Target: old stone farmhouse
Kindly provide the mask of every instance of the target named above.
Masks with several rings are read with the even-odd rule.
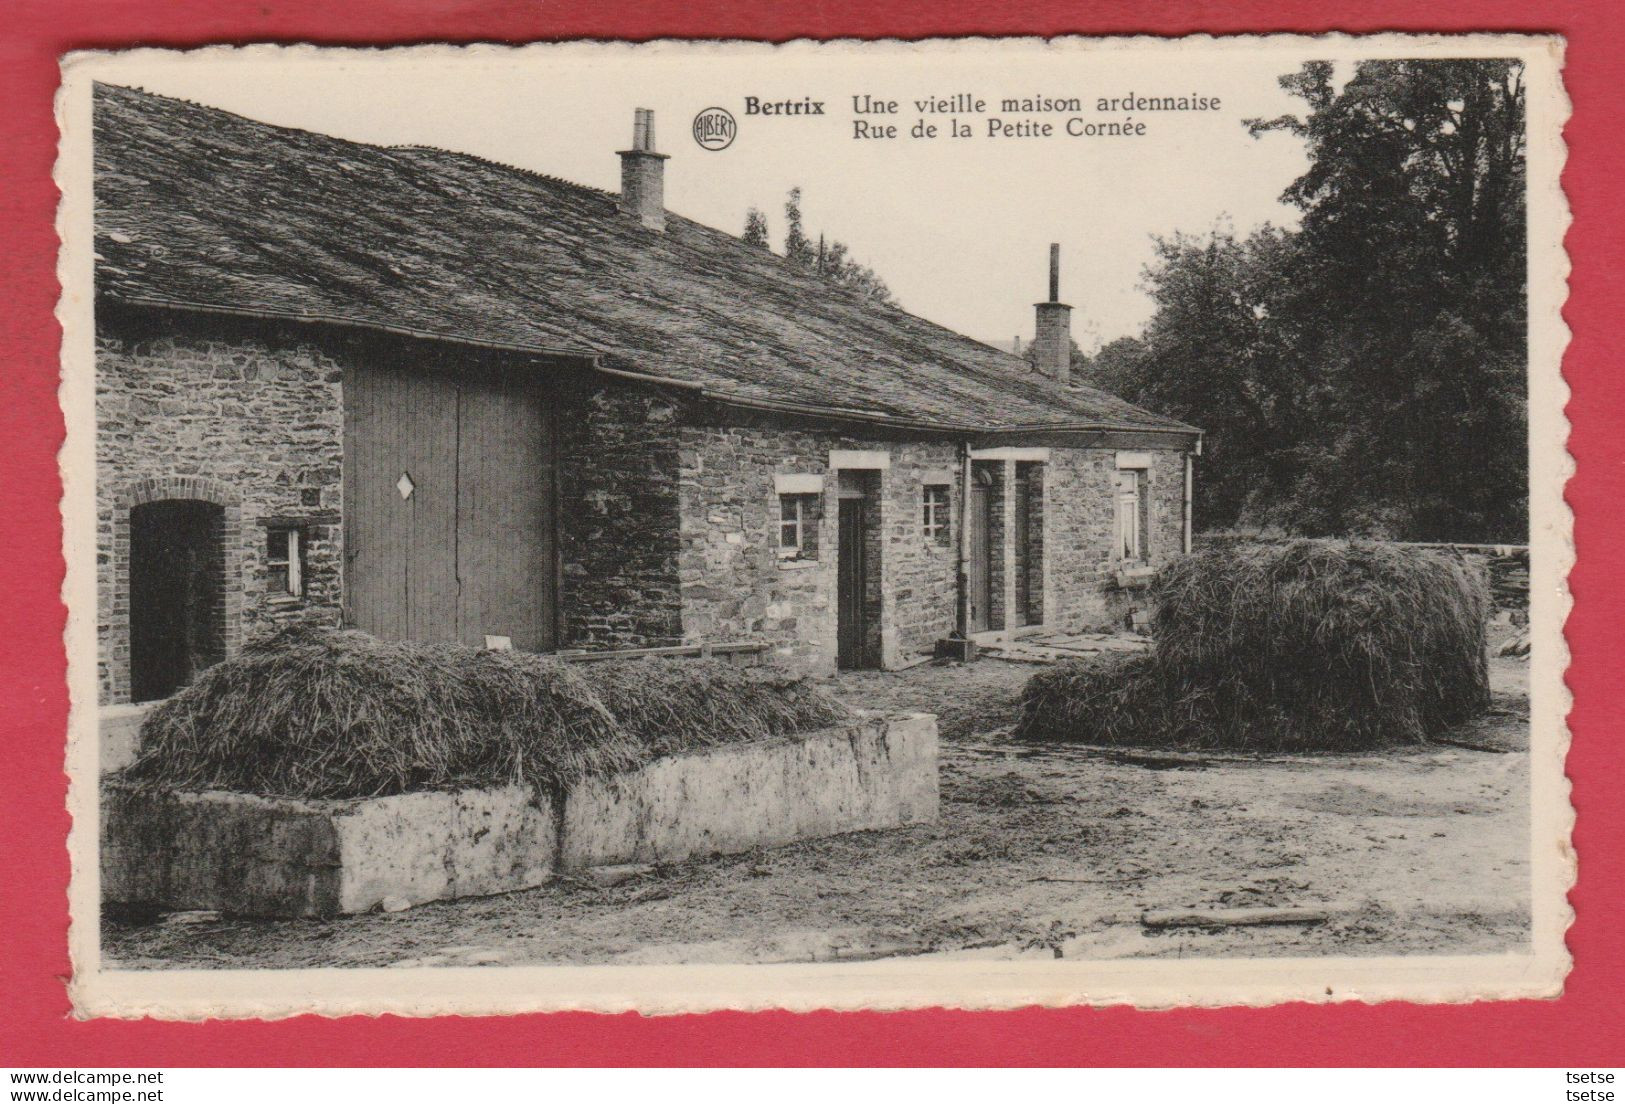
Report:
[[[100,681],[104,703],[162,698],[266,628],[302,620],[353,626],[381,636],[548,650],[756,640],[815,668],[901,665],[955,633],[1097,626],[1122,618],[1147,570],[1186,545],[1196,430],[1068,380],[1068,313],[1052,274],[1050,300],[1036,305],[1035,372],[1026,361],[903,312],[866,303],[764,250],[665,210],[651,115],[639,113],[618,196],[455,152],[361,145],[123,88],[100,86],[95,101]]]

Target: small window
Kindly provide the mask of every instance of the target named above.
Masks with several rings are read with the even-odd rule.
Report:
[[[808,559],[817,558],[817,529],[819,496],[810,494],[784,494],[779,496],[780,511],[778,551],[781,558],[793,558]]]
[[[1149,558],[1148,521],[1144,470],[1124,469],[1116,472],[1116,505],[1115,509],[1116,553],[1120,560],[1131,563],[1145,562]]]
[[[928,485],[923,488],[922,526],[925,539],[929,543],[945,547],[951,542],[950,523],[950,502],[949,487],[945,485]]]
[[[267,590],[273,595],[303,596],[304,577],[303,560],[304,543],[302,530],[296,527],[272,527],[267,530]]]

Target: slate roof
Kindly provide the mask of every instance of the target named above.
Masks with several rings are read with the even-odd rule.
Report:
[[[1030,371],[1023,360],[907,313],[868,303],[728,234],[670,213],[662,234],[618,214],[615,195],[469,155],[424,148],[384,148],[257,122],[226,112],[118,86],[97,85],[94,110],[97,292],[110,297],[406,328],[495,345],[598,354],[605,366],[698,386],[723,399],[771,402],[956,428],[1072,426],[1190,430],[1093,388],[1062,388]],[[674,158],[667,171],[702,171]]]

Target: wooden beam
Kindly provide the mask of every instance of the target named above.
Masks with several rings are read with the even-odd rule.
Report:
[[[1327,922],[1337,914],[1348,911],[1346,907],[1326,905],[1314,907],[1267,907],[1212,909],[1183,909],[1149,910],[1142,915],[1142,923],[1146,928],[1249,926],[1287,924],[1314,924]]]

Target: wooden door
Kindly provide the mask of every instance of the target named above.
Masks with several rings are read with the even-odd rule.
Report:
[[[460,427],[457,550],[459,639],[478,644],[488,635],[508,637],[520,650],[541,651],[556,647],[555,453],[552,414],[531,382],[509,376],[494,376],[463,384],[460,395]]]
[[[991,500],[990,486],[977,477],[972,477],[966,502],[967,550],[967,621],[969,632],[980,632],[990,629],[991,589],[991,528],[989,514]]]
[[[551,412],[532,383],[497,372],[438,371],[402,366],[366,366],[345,370],[345,483],[346,605],[352,625],[384,638],[483,644],[487,636],[504,636],[523,651],[556,647],[555,447]]]
[[[867,516],[866,499],[861,497],[840,497],[838,506],[837,619],[837,667],[844,669],[866,667],[865,644],[868,638],[867,612],[868,568],[865,535]]]

